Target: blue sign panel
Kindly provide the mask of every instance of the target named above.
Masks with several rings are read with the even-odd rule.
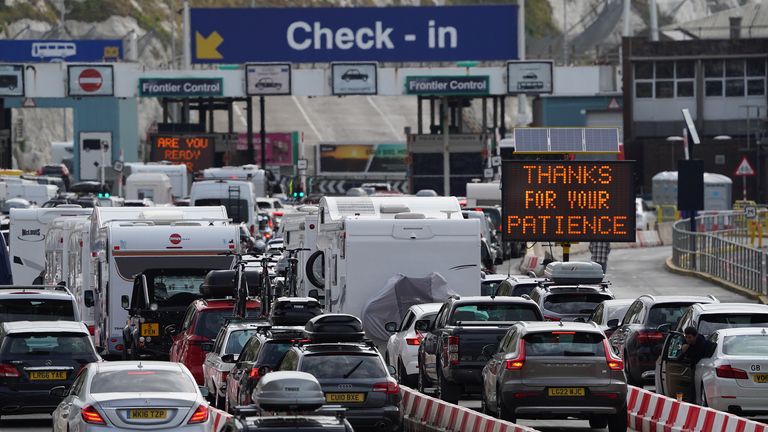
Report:
[[[200,8],[191,10],[192,61],[196,63],[303,62],[362,61],[395,62],[430,62],[472,60],[517,60],[517,5],[496,5],[491,6],[346,8]]]
[[[115,40],[0,40],[0,62],[21,62],[25,63],[58,61],[75,62],[95,62],[119,60],[123,58],[122,40]]]

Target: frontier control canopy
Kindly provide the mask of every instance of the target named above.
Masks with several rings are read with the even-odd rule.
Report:
[[[511,240],[534,241],[577,242],[582,241],[635,242],[635,205],[632,169],[634,164],[629,161],[594,162],[585,161],[503,161],[502,194],[504,235]]]

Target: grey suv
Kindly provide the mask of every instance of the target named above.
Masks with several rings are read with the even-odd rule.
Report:
[[[538,322],[517,322],[507,331],[494,353],[490,346],[483,352],[490,359],[482,371],[483,384],[482,408],[485,413],[494,412],[501,419],[514,422],[519,418],[543,418],[562,419],[572,417],[589,420],[590,428],[609,428],[610,432],[627,431],[626,400],[627,386],[623,370],[622,360],[612,351],[602,330],[594,323]]]

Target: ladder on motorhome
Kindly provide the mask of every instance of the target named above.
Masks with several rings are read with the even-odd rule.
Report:
[[[244,222],[246,221],[239,220],[241,213],[240,187],[231,185],[228,188],[228,196],[229,202],[227,206],[228,212],[231,210],[237,215],[237,222]],[[231,213],[230,215],[229,215],[231,219],[235,220],[235,218]]]

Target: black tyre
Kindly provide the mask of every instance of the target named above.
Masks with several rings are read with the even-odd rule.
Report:
[[[590,428],[595,429],[603,429],[607,427],[608,425],[608,420],[604,418],[590,418],[589,421]]]
[[[618,413],[614,415],[609,417],[608,422],[608,428],[609,432],[626,432],[628,423],[627,418],[627,413],[626,404],[620,408]]]
[[[401,359],[398,359],[397,364],[398,377],[401,384],[405,386],[410,388],[414,388],[417,384],[417,377],[408,375],[404,366]]]
[[[305,268],[307,277],[311,284],[317,288],[324,289],[324,267],[321,273],[322,279],[318,278],[314,270],[315,263],[317,259],[320,259],[322,264],[324,261],[324,251],[316,251],[307,259],[306,268]]]
[[[629,367],[630,367],[629,357],[626,351],[624,351],[623,360],[624,358],[624,369],[627,381],[627,384],[638,387],[643,387],[643,383],[634,378],[633,374]]]
[[[517,419],[513,411],[509,409],[504,402],[502,396],[501,392],[497,388],[497,417],[502,420],[514,423],[518,420]]]
[[[440,369],[440,366],[438,365],[437,373],[438,377],[437,390],[438,388],[438,398],[446,402],[453,404],[458,404],[459,398],[461,394],[461,389],[458,385],[448,382],[443,375]]]

